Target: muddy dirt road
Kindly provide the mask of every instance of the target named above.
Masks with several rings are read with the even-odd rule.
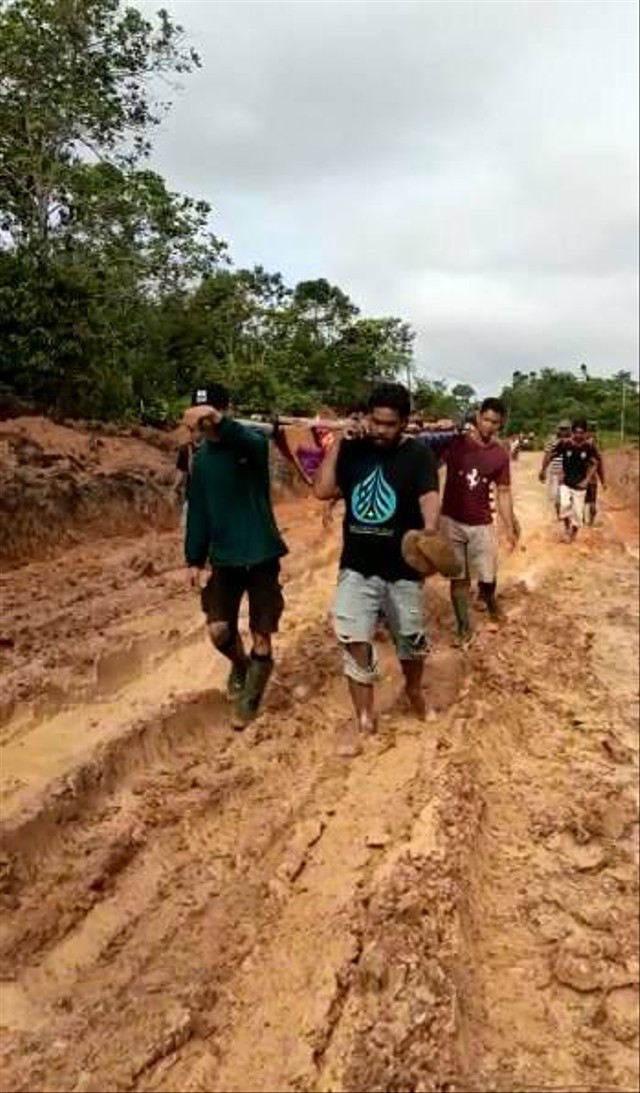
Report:
[[[535,475],[537,459],[525,456],[514,470],[526,551],[504,560],[502,587],[508,622],[496,636],[479,621],[478,639],[467,653],[454,651],[444,585],[428,586],[434,645],[429,666],[429,719],[420,725],[396,703],[397,675],[386,649],[382,732],[355,760],[338,758],[335,737],[349,714],[327,616],[335,575],[336,533],[326,534],[311,503],[295,502],[280,511],[292,550],[286,572],[288,615],[279,644],[278,674],[262,719],[239,739],[230,736],[221,688],[224,676],[206,646],[196,605],[184,589],[175,535],[161,535],[68,552],[57,562],[28,565],[3,578],[5,698],[0,754],[3,845],[0,872],[2,974],[0,1084],[3,1090],[243,1091],[633,1090],[638,1083],[638,545],[635,519],[617,504],[573,549],[559,543]]]

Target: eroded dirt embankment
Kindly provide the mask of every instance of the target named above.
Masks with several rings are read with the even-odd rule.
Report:
[[[126,534],[133,535],[156,529],[175,527],[177,521],[174,482],[174,445],[169,437],[138,429],[142,437],[121,435],[107,426],[100,432],[62,426],[41,418],[27,417],[0,422],[0,561],[4,567],[40,558],[50,558],[75,542]]]
[[[231,737],[222,692],[225,674],[206,647],[195,601],[185,592],[171,534],[64,557],[42,600],[39,628],[30,625],[32,580],[46,581],[43,564],[21,567],[12,617],[21,616],[10,679],[23,679],[31,640],[43,688],[61,671],[45,657],[54,645],[83,683],[79,693],[44,710],[21,700],[6,724],[2,748],[2,969],[0,1085],[5,1090],[327,1091],[632,1090],[638,1081],[638,822],[638,576],[633,549],[606,517],[572,549],[560,544],[535,475],[538,459],[524,457],[514,473],[527,551],[503,560],[501,587],[507,622],[496,636],[478,619],[478,640],[466,655],[454,649],[445,587],[431,581],[426,595],[435,639],[428,670],[429,719],[422,725],[402,710],[391,649],[383,648],[382,732],[350,763],[338,758],[335,739],[349,712],[327,615],[335,579],[336,534],[323,532],[317,507],[302,501],[280,510],[292,550],[285,576],[288,609],[278,647],[278,671],[263,717],[241,738]],[[102,653],[83,675],[80,656],[87,649]],[[151,574],[130,564],[163,557]]]
[[[640,465],[638,448],[636,447],[606,453],[606,463],[610,484],[617,500],[637,515],[640,509]]]
[[[188,439],[182,429],[171,434],[144,427],[123,428],[97,423],[90,427],[81,423],[58,424],[41,417],[24,417],[0,421],[0,565],[4,568],[57,557],[75,544],[107,540],[120,536],[137,536],[177,528],[179,515],[176,487],[175,459],[178,445]],[[294,473],[273,448],[272,467],[276,497],[306,493],[306,488],[296,482]]]

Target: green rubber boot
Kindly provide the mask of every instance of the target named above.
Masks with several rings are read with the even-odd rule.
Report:
[[[247,664],[240,665],[233,665],[229,674],[226,687],[227,700],[234,703],[241,695],[245,685],[247,672]]]
[[[241,731],[251,723],[258,714],[262,699],[273,670],[274,664],[272,659],[260,660],[252,657],[248,663],[244,687],[235,702],[234,715],[234,729]]]

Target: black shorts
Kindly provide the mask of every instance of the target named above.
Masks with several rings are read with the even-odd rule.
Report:
[[[202,607],[209,623],[226,623],[234,636],[237,631],[241,601],[245,593],[248,593],[250,626],[252,631],[262,634],[276,633],[285,606],[280,582],[280,562],[278,558],[253,567],[222,567],[215,569],[201,596]]]

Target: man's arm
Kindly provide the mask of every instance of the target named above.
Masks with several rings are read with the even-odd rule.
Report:
[[[425,533],[432,534],[437,531],[440,514],[440,496],[438,490],[425,493],[420,498],[420,505]]]
[[[545,452],[542,465],[539,476],[540,481],[544,482],[546,477],[547,470],[554,457],[559,454],[559,450],[560,446],[556,443],[553,444],[548,446]]]
[[[424,431],[415,438],[428,447],[434,455],[438,461],[442,460],[453,443],[459,438],[461,434],[459,430],[449,430],[444,432],[432,431]]]
[[[427,534],[433,534],[437,531],[440,514],[440,502],[438,468],[434,452],[428,448],[422,450],[418,449],[419,454],[416,483],[424,529]]]
[[[206,507],[206,495],[204,478],[197,459],[195,459],[190,485],[190,492],[186,526],[185,543],[185,559],[188,566],[192,569],[201,569],[205,566],[210,544],[210,538]]]
[[[321,463],[314,478],[313,488],[315,497],[322,501],[330,501],[340,498],[340,493],[337,478],[338,461],[343,442],[342,438],[337,438],[335,443],[329,449]]]
[[[515,516],[511,486],[511,465],[509,455],[505,452],[500,468],[494,478],[496,489],[496,504],[498,513],[506,531],[509,545],[511,549],[515,548],[519,535],[519,524]]]
[[[183,496],[186,491],[186,482],[189,476],[190,464],[189,450],[187,446],[181,446],[178,450],[176,461],[176,470],[175,489],[177,494]]]
[[[513,498],[510,485],[498,485],[497,490],[497,509],[506,531],[509,544],[512,549],[516,546],[519,536],[519,524],[514,513]]]
[[[597,474],[603,489],[607,490],[604,459],[601,450],[595,446],[595,455],[597,462]]]
[[[585,477],[582,483],[582,488],[586,488],[591,482],[598,472],[598,461],[595,454],[588,466]]]

